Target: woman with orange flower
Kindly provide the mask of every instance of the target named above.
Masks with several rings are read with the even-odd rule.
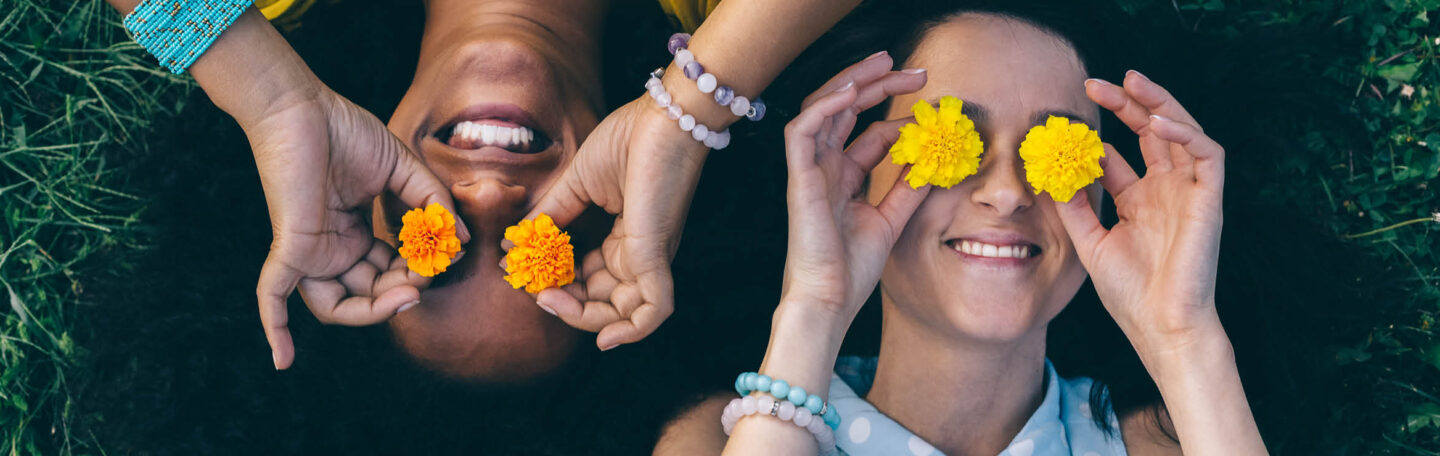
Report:
[[[1064,33],[1070,2],[1020,6],[1002,2],[928,2],[914,6],[908,29],[887,31],[903,40],[894,53],[906,71],[890,71],[895,61],[883,54],[855,64],[818,89],[786,131],[790,231],[782,297],[773,317],[769,346],[759,370],[736,377],[734,394],[713,397],[668,426],[657,446],[656,454],[826,454],[999,454],[1003,455],[1266,454],[1214,303],[1224,173],[1223,151],[1164,88],[1131,70],[1121,86],[1090,77],[1081,36]],[[1132,343],[1159,389],[1162,401],[1128,409],[1114,408],[1106,389],[1086,378],[1061,378],[1047,357],[1047,325],[1076,295],[1088,274],[1109,314]],[[883,319],[878,358],[837,358],[842,339],[878,281]],[[1143,177],[1086,131],[1099,126],[1102,106],[1137,133],[1147,167]],[[970,121],[985,147],[977,170],[955,184],[950,177],[970,174],[966,159],[926,159],[936,154],[962,157]],[[887,115],[843,147],[858,114],[893,95]],[[1102,188],[1114,196],[1121,221],[1107,230],[1097,219]],[[926,109],[947,95],[964,102],[942,101],[939,114]],[[884,162],[887,147],[892,155],[899,164]],[[906,118],[913,103],[918,119]],[[1077,186],[1097,177],[1100,185]]]

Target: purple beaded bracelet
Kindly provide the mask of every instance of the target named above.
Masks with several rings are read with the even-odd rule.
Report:
[[[722,131],[714,131],[706,126],[697,122],[693,116],[685,113],[674,101],[672,97],[665,88],[660,78],[664,75],[664,68],[659,68],[652,72],[645,85],[648,94],[659,108],[665,109],[669,118],[676,120],[682,130],[690,133],[693,138],[711,149],[720,150],[728,146],[730,139],[728,128]]]
[[[718,85],[718,81],[713,74],[705,72],[703,67],[695,58],[692,52],[687,49],[688,42],[691,36],[685,33],[677,33],[671,36],[667,44],[668,51],[673,55],[676,67],[681,69],[687,78],[695,81],[700,91],[707,94],[713,94],[714,99],[718,104],[729,108],[732,114],[745,117],[751,121],[759,121],[765,116],[766,106],[762,100],[758,98],[752,101],[743,96],[735,95],[734,90],[728,86]]]
[[[797,407],[786,400],[778,400],[767,394],[733,399],[725,408],[721,417],[722,427],[726,435],[730,435],[740,419],[752,415],[770,415],[809,431],[816,439],[821,455],[836,455],[836,445],[834,432],[822,419],[803,407]]]

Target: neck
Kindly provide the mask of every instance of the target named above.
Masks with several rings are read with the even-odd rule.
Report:
[[[934,328],[896,310],[887,296],[884,300],[884,313],[879,360],[874,384],[866,398],[878,409],[946,454],[955,455],[993,455],[1002,452],[1044,400],[1045,328],[1041,327],[1017,340],[1000,343],[956,337],[952,334],[939,334]]]
[[[589,87],[587,93],[595,94],[592,104],[600,106],[604,103],[599,102],[600,48],[604,26],[606,0],[427,0],[426,5],[426,20],[422,45],[421,60],[425,59],[426,49],[444,43],[454,43],[456,36],[469,36],[482,31],[500,29],[533,37],[532,42],[546,43],[547,52],[557,56],[557,66],[567,77]]]

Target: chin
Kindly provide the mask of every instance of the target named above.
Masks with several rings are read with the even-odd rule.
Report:
[[[1017,340],[1045,326],[1049,321],[1039,312],[1038,305],[1025,297],[1009,296],[978,296],[964,303],[946,310],[946,318],[960,337],[986,342],[1003,343]]]

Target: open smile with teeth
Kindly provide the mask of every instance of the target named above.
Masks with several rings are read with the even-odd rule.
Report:
[[[1039,246],[1025,244],[1013,245],[997,245],[965,240],[949,241],[950,247],[959,252],[971,255],[990,258],[1007,258],[1024,259],[1040,254]]]
[[[514,153],[537,153],[548,148],[552,141],[545,135],[525,126],[487,122],[488,121],[462,121],[450,128],[440,131],[437,137],[448,145],[460,149],[477,149],[489,146],[498,147]]]

